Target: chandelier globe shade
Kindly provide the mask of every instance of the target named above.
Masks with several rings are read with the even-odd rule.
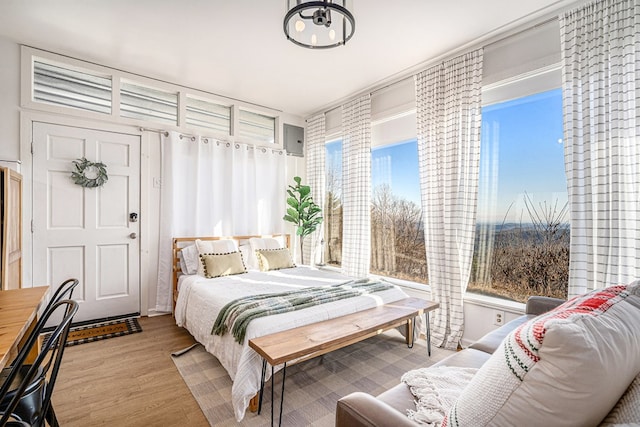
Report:
[[[286,0],[287,6],[287,12],[284,18],[283,28],[287,39],[299,46],[312,49],[327,49],[345,45],[352,37],[355,31],[355,18],[348,8],[347,0],[306,1],[302,0]]]

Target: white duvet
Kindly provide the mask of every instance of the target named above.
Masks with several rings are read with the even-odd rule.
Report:
[[[253,320],[248,326],[245,341],[242,345],[235,342],[232,334],[228,333],[223,336],[211,335],[211,329],[219,311],[226,303],[243,296],[284,291],[299,288],[340,283],[350,279],[345,276],[335,272],[303,267],[266,272],[254,271],[243,274],[210,279],[195,275],[181,277],[175,315],[177,325],[185,328],[212,354],[217,358],[227,371],[233,382],[232,391],[232,402],[237,421],[241,421],[251,398],[259,391],[262,359],[248,344],[249,339],[344,315],[408,297],[408,295],[398,287],[380,292],[323,304],[297,311],[269,316]],[[270,375],[270,369],[267,369],[267,379]]]

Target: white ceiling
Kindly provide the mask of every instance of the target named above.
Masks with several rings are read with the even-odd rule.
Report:
[[[282,22],[285,12],[286,0],[2,0],[0,4],[0,35],[19,43],[233,98],[302,116],[308,116],[352,95],[376,86],[415,66],[482,37],[544,15],[571,4],[574,0],[352,0],[353,10],[356,21],[356,32],[347,46],[325,50],[312,50],[298,47],[285,39]]]

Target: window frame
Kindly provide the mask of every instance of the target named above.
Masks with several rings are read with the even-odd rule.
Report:
[[[554,63],[536,70],[530,71],[486,85],[482,86],[482,108],[511,101],[554,90],[562,89],[562,63]],[[490,304],[494,306],[513,307],[524,303],[513,301],[504,296],[496,294],[484,294],[467,288],[464,298],[482,305]],[[474,259],[476,255],[474,249]],[[481,190],[479,185],[478,192]]]
[[[281,128],[283,115],[281,111],[218,95],[208,92],[183,86],[125,71],[22,45],[21,52],[20,106],[25,109],[109,122],[140,127],[144,126],[202,134],[209,136],[245,142],[258,146],[267,146],[271,148],[283,149],[283,145]],[[111,114],[97,112],[36,101],[33,96],[34,84],[34,61],[46,63],[80,72],[111,79]],[[121,83],[123,79],[141,86],[178,94],[177,124],[171,124],[164,122],[121,117],[120,103]],[[231,108],[231,121],[229,133],[225,134],[210,128],[191,125],[186,122],[186,100],[187,96]],[[237,134],[239,127],[239,109],[274,118],[274,143],[267,143],[259,139],[239,138]]]

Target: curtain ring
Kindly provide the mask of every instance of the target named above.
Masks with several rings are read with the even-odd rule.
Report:
[[[226,147],[230,147],[231,145],[228,141],[226,144]]]
[[[240,145],[239,144],[235,144],[235,148],[238,149],[240,148]]]

